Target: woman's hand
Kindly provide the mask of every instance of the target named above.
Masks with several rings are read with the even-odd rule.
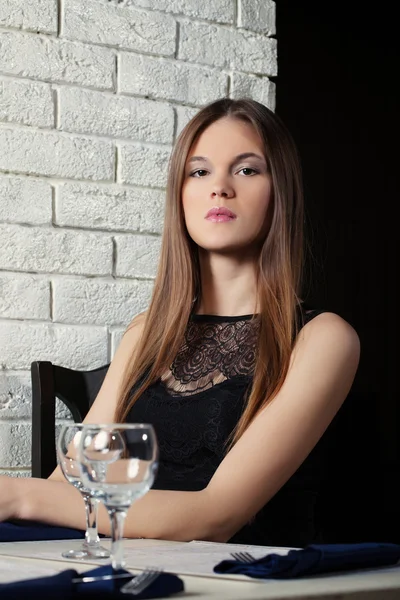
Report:
[[[23,491],[23,487],[24,481],[16,477],[0,476],[0,522],[10,519],[17,518],[22,518],[22,501],[24,496]]]
[[[21,478],[4,476],[0,476],[0,522],[12,519],[18,519],[30,521],[37,521],[58,526],[70,527],[85,530],[85,514],[83,501],[81,493],[73,486],[65,481],[61,481],[28,477]],[[104,508],[99,516],[99,527],[102,523],[109,534],[109,516]]]

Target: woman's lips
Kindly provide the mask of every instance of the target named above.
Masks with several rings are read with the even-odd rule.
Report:
[[[210,210],[209,210],[204,219],[214,222],[226,222],[231,221],[237,218],[237,215],[225,207],[214,207]]]

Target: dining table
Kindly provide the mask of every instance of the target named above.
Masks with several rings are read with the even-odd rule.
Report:
[[[260,580],[241,575],[214,573],[213,568],[220,560],[231,559],[231,553],[237,551],[247,551],[260,558],[269,552],[287,553],[289,549],[271,547],[239,545],[204,541],[179,542],[149,539],[124,539],[124,553],[126,569],[136,574],[149,567],[156,568],[178,575],[184,583],[184,590],[172,598],[190,599],[247,600],[257,599],[280,600],[400,600],[400,565],[301,577],[287,580],[265,579]],[[7,542],[0,543],[0,583],[10,582],[54,575],[64,570],[73,568],[80,573],[105,563],[105,559],[66,559],[62,557],[62,551],[80,546],[82,540],[56,540]],[[111,544],[109,538],[103,538],[102,545]]]

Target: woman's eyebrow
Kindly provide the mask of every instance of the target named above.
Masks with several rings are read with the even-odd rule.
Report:
[[[243,160],[247,158],[255,158],[264,162],[265,162],[265,158],[261,155],[251,152],[245,152],[247,153],[242,153],[236,156],[232,164],[235,164],[241,160]]]
[[[207,161],[207,158],[202,156],[192,156],[188,161],[188,163],[191,163],[201,161]]]
[[[234,158],[231,164],[235,164],[241,160],[243,160],[247,158],[255,158],[264,162],[265,162],[265,158],[261,155],[251,152],[246,152],[238,155]],[[206,157],[202,156],[192,156],[188,161],[188,163],[201,162],[207,162],[208,160]]]

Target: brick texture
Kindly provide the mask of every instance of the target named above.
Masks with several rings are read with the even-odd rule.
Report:
[[[59,39],[22,32],[0,30],[0,72],[10,75],[16,75],[32,79],[46,81],[68,83],[101,89],[113,89],[113,81],[115,66],[115,57],[111,49],[87,45]]]
[[[74,136],[65,136],[55,132],[44,132],[13,128],[0,129],[0,148],[4,149],[0,156],[0,171],[8,171],[33,175],[78,179],[112,180],[114,176],[115,150],[111,142]]]
[[[1,0],[0,5],[0,27],[20,28],[26,30],[51,34],[57,34],[57,0],[36,0],[33,2],[26,2],[26,0]]]
[[[53,96],[51,88],[48,84],[9,79],[5,78],[0,78],[0,121],[38,127],[50,128],[54,126],[54,109]]]
[[[47,181],[30,178],[24,178],[8,176],[0,176],[0,218],[2,222],[17,223],[28,223],[33,225],[44,224],[50,224],[52,217],[52,187]]]

